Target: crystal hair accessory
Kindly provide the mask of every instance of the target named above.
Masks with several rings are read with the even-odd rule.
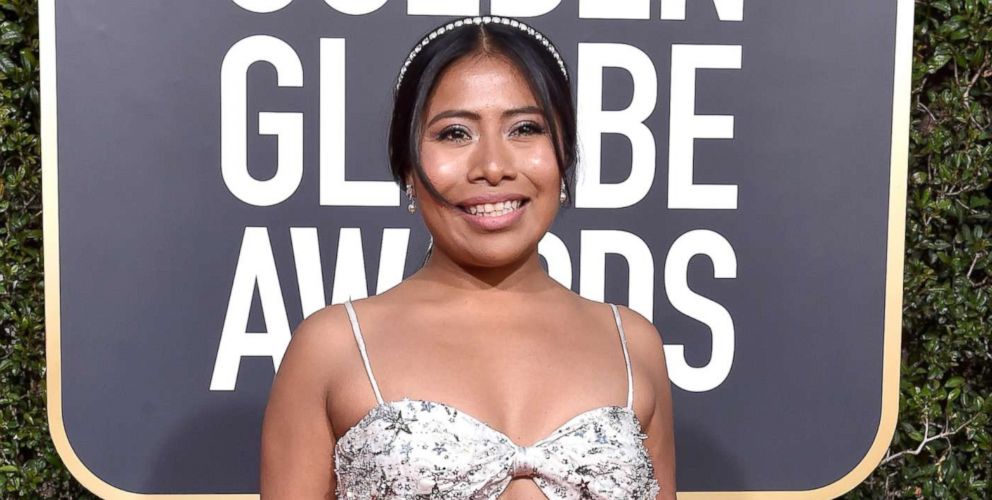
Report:
[[[548,38],[533,28],[518,20],[499,16],[476,16],[462,19],[443,25],[427,35],[415,46],[404,63],[399,73],[396,85],[396,90],[400,88],[405,72],[412,61],[428,43],[445,33],[466,25],[501,24],[517,28],[531,36],[543,45],[557,62],[566,80],[568,80],[568,74],[563,60],[555,47]]]

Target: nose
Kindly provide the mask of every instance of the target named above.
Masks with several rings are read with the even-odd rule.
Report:
[[[473,167],[470,172],[471,181],[485,180],[491,185],[497,185],[505,179],[514,179],[517,173],[510,146],[498,137],[482,137],[479,142],[472,161]]]

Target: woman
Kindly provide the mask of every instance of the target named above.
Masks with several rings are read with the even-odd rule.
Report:
[[[565,65],[550,41],[519,21],[487,16],[449,23],[430,34],[410,53],[397,82],[389,142],[391,164],[396,180],[407,186],[411,213],[419,210],[432,236],[433,248],[422,269],[381,295],[325,308],[304,320],[294,334],[273,385],[263,424],[261,482],[262,499],[351,498],[660,498],[675,499],[674,443],[670,391],[661,339],[652,324],[632,310],[585,299],[551,279],[540,264],[537,247],[566,198],[576,156],[575,114]]]

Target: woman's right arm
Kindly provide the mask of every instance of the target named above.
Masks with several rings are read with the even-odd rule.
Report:
[[[341,354],[341,346],[335,346],[345,337],[337,326],[344,316],[343,306],[337,305],[322,309],[304,320],[297,328],[285,353],[274,379],[265,411],[261,439],[260,491],[262,500],[332,499],[336,496],[333,458],[334,434],[327,412],[327,396],[335,365],[334,356]]]

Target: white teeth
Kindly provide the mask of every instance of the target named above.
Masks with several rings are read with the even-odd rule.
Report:
[[[519,200],[508,200],[503,202],[482,204],[466,207],[466,211],[474,215],[480,215],[490,217],[503,215],[519,208],[522,202]]]

